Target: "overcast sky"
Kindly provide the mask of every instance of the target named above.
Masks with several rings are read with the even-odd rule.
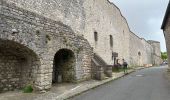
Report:
[[[163,33],[161,29],[162,21],[164,17],[165,13],[169,0],[109,0],[112,2],[117,5],[120,9],[123,15],[127,19],[130,29],[139,36],[142,37],[143,37],[148,40],[156,40],[161,42],[161,49],[162,51],[166,51],[165,41]]]

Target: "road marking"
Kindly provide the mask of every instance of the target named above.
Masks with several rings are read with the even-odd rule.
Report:
[[[138,77],[143,77],[145,75],[135,75]]]
[[[80,87],[81,86],[78,86],[72,89],[70,90],[74,90]]]
[[[57,95],[57,99],[61,97],[74,90],[80,87],[81,86],[77,86],[74,88],[70,90],[72,91],[67,91],[62,94],[61,93],[58,97]]]

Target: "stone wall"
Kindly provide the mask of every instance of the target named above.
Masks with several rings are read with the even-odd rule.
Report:
[[[137,36],[132,36],[134,35],[130,30],[128,24],[126,20],[122,15],[118,7],[112,3],[107,0],[53,0],[7,0],[5,1],[13,3],[20,7],[39,14],[41,15],[49,18],[56,21],[59,21],[69,26],[73,29],[75,33],[82,35],[87,39],[90,44],[94,49],[95,54],[96,53],[104,59],[107,64],[113,64],[112,53],[113,52],[117,52],[119,55],[118,59],[123,59],[123,58],[131,64],[135,66],[136,65],[142,65],[145,63],[150,63],[150,59],[148,56],[147,58],[149,61],[146,61],[146,56],[148,52],[149,56],[152,48],[148,49],[146,54],[146,49],[141,48],[138,44],[138,43],[142,45],[144,47],[145,43],[147,46],[147,42],[142,42],[142,40]],[[139,57],[137,56],[139,50],[145,54],[141,61],[138,61]],[[95,41],[94,37],[94,33],[97,33],[98,37],[98,41]],[[110,36],[112,36],[113,40],[113,46],[110,45]],[[130,43],[134,43],[135,41],[137,45],[136,44],[133,48]],[[131,53],[134,49],[135,50],[135,54]]]
[[[161,55],[160,46],[160,42],[151,40],[149,40],[148,43],[150,43],[152,46],[153,50],[152,54],[153,52],[153,63],[154,65],[158,65],[162,63]]]
[[[56,53],[62,49],[66,49],[72,51],[75,57],[75,65],[73,68],[75,75],[74,76],[76,81],[81,81],[86,80],[91,78],[91,59],[93,56],[93,50],[97,54],[109,65],[113,65],[112,52],[117,52],[119,56],[118,59],[124,59],[132,66],[140,66],[152,63],[152,59],[153,47],[145,40],[139,37],[130,31],[128,24],[126,20],[122,15],[119,9],[112,3],[107,0],[0,0],[0,28],[1,26],[0,35],[0,41],[8,40],[18,44],[22,46],[19,48],[27,48],[22,50],[26,53],[23,53],[27,56],[16,58],[28,58],[32,57],[36,59],[33,61],[33,65],[27,65],[33,70],[29,72],[33,76],[28,83],[26,82],[25,84],[30,84],[30,81],[37,89],[50,89],[52,82],[52,76],[54,64],[54,57]],[[29,50],[34,56],[27,54]],[[10,52],[11,56],[15,56],[16,54]],[[93,34],[97,34],[97,40],[95,40],[95,35]],[[2,47],[3,51],[7,49]],[[110,40],[112,36],[113,41]],[[113,45],[110,44],[112,41]]]
[[[152,55],[153,49],[153,47],[144,39],[139,37],[132,32],[131,31],[126,20],[122,15],[119,9],[112,3],[111,3],[107,0],[85,0],[84,6],[86,14],[86,18],[85,33],[84,35],[88,40],[94,49],[95,54],[96,53],[104,59],[107,63],[108,64],[113,64],[112,53],[113,52],[117,52],[119,56],[117,59],[122,59],[124,58],[129,64],[131,66],[142,66],[145,64],[152,64],[152,59],[154,59]],[[98,41],[95,41],[94,32],[98,32]],[[110,46],[110,35],[113,36],[113,46]],[[160,47],[157,44],[158,48]],[[138,53],[140,53],[140,57],[139,55]],[[160,53],[160,48],[159,51]],[[120,61],[122,64],[121,60]]]
[[[142,59],[143,52],[142,48],[143,50],[143,46],[141,42],[141,39],[133,33],[131,33],[130,36],[130,58],[129,62],[131,65],[132,66],[136,66],[137,65],[141,66],[143,62]]]
[[[167,18],[165,26],[163,30],[164,30],[164,34],[166,43],[168,58],[168,64],[170,67],[170,62],[169,64],[170,60],[169,57],[170,59],[170,14],[167,14]]]
[[[84,35],[88,40],[94,49],[94,52],[101,56],[108,64],[113,64],[112,54],[110,53],[115,52],[117,52],[119,56],[118,59],[122,59],[124,58],[129,64],[131,66],[142,66],[146,64],[153,64],[153,60],[157,61],[158,63],[156,64],[160,64],[160,56],[154,57],[153,54],[154,50],[156,50],[156,54],[160,55],[160,44],[156,45],[153,46],[144,39],[139,37],[132,32],[131,31],[126,20],[122,15],[119,9],[112,3],[107,0],[85,0],[84,6],[86,14],[86,22],[85,33]],[[94,32],[98,32],[98,41],[96,42],[94,38]],[[113,36],[113,46],[110,46],[110,40],[109,35]],[[121,60],[120,61],[122,64]]]
[[[14,87],[17,89],[19,89],[21,84],[20,84],[19,80],[20,80],[21,73],[20,75],[21,71],[21,67],[20,62],[22,61],[18,61],[16,56],[5,53],[4,54],[0,53],[1,58],[0,61],[0,84],[1,82],[0,87],[0,91],[4,91],[13,90],[13,86]]]
[[[39,65],[39,62],[37,58],[33,52],[29,49],[19,44],[12,42],[14,41],[0,40],[0,84],[1,82],[0,88],[0,92],[3,91],[13,90],[16,89],[20,89],[24,86],[29,84],[33,84],[34,81],[35,83],[36,76],[35,74],[37,70],[36,70]]]
[[[85,33],[84,35],[88,40],[94,49],[94,52],[98,54],[100,56],[109,64],[113,65],[112,52],[117,52],[119,56],[119,59],[123,59],[124,58],[128,60],[129,58],[129,29],[127,23],[125,19],[122,15],[119,9],[113,4],[112,4],[106,0],[85,0],[84,6],[86,14],[86,18]],[[94,36],[94,32],[97,32],[98,34],[98,41],[95,41]],[[110,34],[113,38],[113,46],[110,45]]]
[[[149,44],[147,40],[146,42],[146,40],[142,38],[142,42],[144,46],[143,47],[144,54],[143,55],[143,62],[144,60],[143,64],[146,65],[148,64],[153,65],[151,64],[155,65],[153,63],[154,58],[153,57],[153,47],[150,43]],[[160,64],[160,63],[159,62],[159,64]],[[143,66],[143,65],[142,64],[142,66]]]
[[[9,2],[15,4],[19,7],[23,8],[27,10],[38,14],[46,17],[56,21],[60,21],[64,24],[69,26],[73,29],[76,34],[82,34],[85,26],[85,14],[83,6],[84,0],[6,0],[4,1]]]
[[[75,77],[76,81],[81,81],[86,80],[91,78],[91,67],[92,49],[87,40],[82,37],[82,36],[75,34],[75,33],[70,27],[66,25],[61,22],[54,21],[50,19],[37,14],[33,12],[28,11],[18,7],[14,4],[8,3],[5,1],[1,0],[0,3],[0,24],[1,28],[0,33],[0,40],[5,41],[5,40],[12,41],[11,45],[16,44],[17,44],[18,48],[8,48],[14,51],[23,50],[24,52],[25,50],[24,55],[20,55],[17,59],[21,57],[22,58],[27,58],[28,54],[30,57],[34,57],[27,52],[28,51],[32,51],[32,52],[36,57],[35,64],[31,65],[30,64],[32,63],[28,62],[28,64],[33,71],[29,72],[34,76],[31,82],[28,80],[23,78],[22,81],[27,81],[26,85],[29,84],[33,84],[33,86],[37,89],[41,90],[42,89],[49,89],[51,86],[52,82],[53,62],[55,54],[61,49],[66,49],[71,50],[74,54],[76,60],[74,68],[75,72]],[[3,51],[7,50],[6,46],[1,44]],[[1,58],[4,62],[0,64],[1,65],[8,67],[6,63],[6,65],[4,65],[5,61]],[[15,53],[11,52],[10,51],[11,55],[18,55],[18,53],[14,52]],[[2,79],[6,79],[5,75]],[[1,42],[4,43],[8,43],[7,41],[5,42]],[[4,69],[8,71],[8,68]],[[4,73],[0,73],[1,76]],[[15,76],[15,71],[13,75]],[[24,73],[24,71],[21,72]]]
[[[89,41],[91,45],[94,49],[94,52],[98,53],[108,64],[113,64],[112,56],[112,52],[117,52],[119,53],[119,57],[120,59],[124,58],[128,60],[129,56],[129,49],[128,51],[129,45],[129,29],[127,23],[125,19],[120,12],[120,10],[115,6],[106,0],[54,0],[16,0],[7,0],[7,2],[10,2],[15,4],[20,7],[39,14],[49,18],[56,21],[59,21],[69,26],[78,34],[82,34]],[[94,41],[94,31],[98,32],[99,38],[97,45]],[[111,47],[109,43],[109,36],[112,35],[113,37],[113,46]],[[122,40],[124,41],[120,41],[120,39]]]
[[[130,44],[134,44],[132,45],[130,45],[130,62],[132,66],[142,66],[148,64],[156,65],[160,65],[162,62],[161,58],[160,43],[156,41],[151,40],[147,41],[145,39],[141,38],[140,38],[134,34],[131,34],[130,40]]]

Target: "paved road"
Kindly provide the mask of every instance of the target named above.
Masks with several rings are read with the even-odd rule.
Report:
[[[170,79],[169,81],[166,75],[166,67],[153,67],[155,68],[150,68],[138,71],[122,78],[111,82],[107,84],[103,85],[99,87],[84,93],[69,100],[170,100]]]

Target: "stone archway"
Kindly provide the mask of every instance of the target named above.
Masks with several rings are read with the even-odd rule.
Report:
[[[71,50],[65,49],[60,49],[55,55],[54,59],[53,74],[53,83],[55,83],[68,82],[68,83],[76,81],[75,80],[75,64],[76,62],[74,54]]]
[[[40,64],[38,59],[37,58],[36,54],[30,49],[20,44],[13,41],[7,40],[0,40],[0,92],[11,91],[15,90],[16,89],[20,89],[24,87],[29,84],[30,85],[34,85],[35,80],[36,76],[36,70]]]

